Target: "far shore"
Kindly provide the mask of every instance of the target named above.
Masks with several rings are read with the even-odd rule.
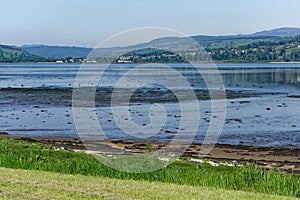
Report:
[[[300,64],[300,62],[268,62],[271,64]]]
[[[93,63],[73,62],[74,63],[69,62],[65,62],[61,63],[57,62],[0,62],[0,64],[55,64],[59,65],[70,64],[68,65],[75,64],[92,64],[90,65],[97,64],[109,64],[118,65],[122,65],[135,64],[133,65],[140,64],[190,64],[188,63],[107,63],[99,62]],[[212,62],[202,63],[191,63],[194,64],[300,64],[300,62],[255,62],[236,62],[218,61],[210,61]]]

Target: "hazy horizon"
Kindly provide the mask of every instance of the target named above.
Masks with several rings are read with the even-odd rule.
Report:
[[[3,20],[0,30],[1,34],[0,40],[0,44],[13,45],[18,46],[36,44],[67,46],[93,47],[107,38],[111,36],[127,30],[145,27],[160,27],[175,30],[190,36],[197,35],[226,35],[249,34],[266,30],[284,27],[300,27],[300,13],[298,9],[300,2],[296,0],[281,1],[263,0],[244,1],[240,2],[233,0],[229,0],[225,2],[221,0],[202,1],[192,0],[186,2],[175,0],[167,0],[163,1],[155,0],[151,1],[137,0],[124,1],[118,0],[105,0],[101,1],[93,0],[88,1],[76,0],[55,1],[47,0],[42,1],[34,0],[29,0],[25,2],[20,0],[1,1],[0,5],[3,9],[0,14]]]
[[[60,46],[73,47],[90,48],[94,48],[90,46],[76,45],[69,44],[69,45],[60,44],[56,44],[38,43],[28,43],[16,45],[17,44],[12,44],[0,43],[0,45],[4,45],[20,47],[25,46]],[[264,30],[260,30],[250,33],[240,33],[224,35],[205,35],[206,36],[223,36],[240,35],[244,35],[251,34],[264,31],[272,30],[280,28],[299,28],[300,30],[300,27],[275,27],[275,28]],[[200,33],[199,34],[189,35],[189,37],[204,35]],[[145,42],[149,42],[155,39],[157,39],[160,37],[156,37],[148,41],[143,41]],[[134,44],[141,44],[142,42],[140,43],[138,42]],[[125,47],[126,46],[130,46],[125,44],[126,45],[122,45]],[[120,47],[118,46],[111,46],[114,47]]]

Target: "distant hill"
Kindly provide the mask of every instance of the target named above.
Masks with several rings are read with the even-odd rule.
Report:
[[[286,37],[292,37],[300,35],[300,28],[279,28],[271,30],[267,30],[251,34],[230,35],[224,36],[213,36],[201,35],[191,36],[190,38],[180,37],[168,37],[155,39],[150,42],[124,47],[100,48],[96,49],[81,47],[59,46],[35,45],[25,45],[20,48],[31,54],[42,57],[49,58],[59,59],[74,58],[86,58],[88,55],[92,57],[104,58],[103,60],[108,62],[115,59],[121,55],[139,49],[151,48],[169,50],[173,51],[175,49],[177,52],[187,50],[191,51],[195,50],[189,41],[191,38],[198,43],[204,48],[208,51],[212,49],[232,49],[238,48],[241,46],[250,45],[250,46],[258,44],[262,42],[275,42],[280,40]]]
[[[48,58],[60,59],[64,59],[69,57],[76,58],[85,58],[92,50],[92,48],[79,47],[59,46],[55,46],[37,45],[24,45],[26,46],[22,46],[21,49],[26,51],[32,54],[43,57]]]
[[[40,62],[51,61],[42,57],[28,53],[29,52],[24,51],[21,49],[13,46],[1,45],[0,46],[0,62]]]
[[[249,36],[267,36],[284,37],[290,37],[299,36],[300,34],[300,28],[278,28],[276,29],[263,31],[252,34]]]

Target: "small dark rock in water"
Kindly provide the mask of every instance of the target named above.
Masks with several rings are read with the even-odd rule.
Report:
[[[40,106],[33,106],[33,108],[40,108]]]
[[[292,98],[300,98],[300,95],[290,95],[287,97]]]
[[[296,125],[292,125],[293,128],[298,127]]]
[[[283,107],[287,107],[289,106],[285,103],[282,103]]]
[[[225,120],[226,124],[227,124],[231,122],[237,122],[242,124],[243,123],[242,119],[235,118],[237,119],[227,119]],[[239,128],[240,128],[240,127],[239,126]]]
[[[248,104],[252,102],[249,101],[240,101],[240,104]]]
[[[235,121],[241,123],[243,123],[243,120],[241,119],[232,119]]]
[[[6,132],[0,132],[0,135],[8,135],[8,133]]]
[[[265,109],[268,111],[270,111],[272,109],[268,107],[268,108]]]
[[[261,115],[255,115],[255,117],[261,117]]]
[[[72,122],[68,122],[68,124],[72,124]]]
[[[47,110],[42,110],[39,112],[47,112]]]
[[[172,133],[172,131],[166,130],[166,131],[163,132],[167,133]]]
[[[210,121],[211,120],[207,118],[203,118],[205,121],[209,123]]]

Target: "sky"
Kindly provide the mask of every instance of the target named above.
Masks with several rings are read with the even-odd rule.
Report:
[[[294,0],[207,0],[92,0],[1,0],[0,5],[1,10],[0,15],[1,19],[0,32],[0,44],[16,45],[37,44],[79,46],[94,47],[107,38],[124,31],[137,28],[150,27],[158,27],[172,29],[187,35],[215,35],[244,34],[281,27],[300,27],[300,0]]]

